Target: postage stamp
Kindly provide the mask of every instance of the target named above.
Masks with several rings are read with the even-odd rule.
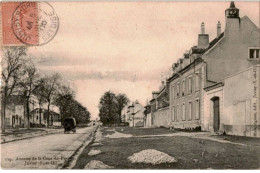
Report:
[[[48,43],[54,38],[57,33],[59,26],[59,19],[52,6],[47,2],[23,2],[21,3],[3,3],[3,21],[4,19],[3,26],[3,32],[8,34],[3,34],[3,44],[18,44],[22,43],[27,45],[36,46],[42,45]],[[10,16],[10,12],[14,11],[11,17],[11,22],[6,22]],[[19,39],[20,43],[16,41]],[[13,38],[12,34],[15,36]],[[8,11],[8,13],[4,12]],[[11,29],[10,27],[11,24]]]

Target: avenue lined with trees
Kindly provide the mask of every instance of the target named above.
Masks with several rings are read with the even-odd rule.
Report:
[[[26,109],[26,114],[25,118],[27,122],[30,122],[30,112],[32,111],[30,107],[30,101],[34,95],[38,103],[39,108],[41,108],[45,105],[47,105],[47,127],[49,126],[50,110],[51,105],[58,107],[60,112],[61,117],[61,121],[67,117],[74,117],[78,123],[85,124],[89,122],[90,118],[90,113],[86,107],[85,107],[75,99],[75,91],[71,88],[63,84],[61,76],[57,73],[49,76],[41,73],[36,67],[32,60],[32,58],[28,55],[26,47],[2,47],[3,52],[2,65],[2,73],[1,96],[1,123],[2,132],[5,132],[5,126],[6,112],[8,101],[11,96],[22,96],[25,101]],[[30,128],[30,123],[27,124],[27,128]]]

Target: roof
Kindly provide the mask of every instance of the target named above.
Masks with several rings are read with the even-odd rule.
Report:
[[[193,54],[194,53],[199,54],[203,54],[213,47],[213,46],[217,44],[220,39],[223,38],[224,34],[224,32],[221,33],[221,34],[210,42],[208,47],[206,49],[198,48],[196,47],[198,46],[195,46],[191,48]],[[167,80],[169,81],[180,75],[179,73],[190,67],[192,64],[196,63],[196,60],[200,58],[198,58],[193,61],[193,62],[186,66],[177,73],[173,74],[172,77],[171,77]]]
[[[171,77],[167,80],[170,81],[180,76],[181,74],[180,73],[188,69],[193,65],[195,64],[193,63],[198,63],[203,62],[202,58],[200,57],[198,57],[198,58],[193,61],[193,62],[186,66],[178,72],[173,74],[172,77]]]
[[[219,83],[214,84],[204,88],[205,91],[210,91],[210,90],[218,88],[224,86],[224,83],[223,82],[219,82]]]
[[[55,115],[59,115],[59,114],[51,110],[49,110],[49,114]],[[43,108],[41,108],[42,111],[43,110],[42,112],[45,113],[47,113],[47,109]],[[30,112],[33,113],[37,110],[39,110],[41,109],[39,108],[36,108]]]
[[[205,51],[205,52],[215,45],[224,35],[224,32],[221,33],[221,34],[210,42],[208,47]]]

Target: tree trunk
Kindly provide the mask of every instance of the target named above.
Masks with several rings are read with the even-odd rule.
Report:
[[[26,108],[27,120],[28,124],[27,125],[27,129],[30,129],[30,111],[29,104],[29,100],[27,97],[26,102]]]
[[[122,121],[121,116],[121,111],[118,112],[119,118],[119,123],[120,125]]]
[[[49,115],[50,105],[50,101],[48,101],[47,114],[47,127],[49,127]]]
[[[6,102],[5,98],[7,97],[5,97],[3,98],[2,99],[1,114],[1,126],[2,132],[5,132],[5,121],[6,107]]]
[[[41,110],[42,112],[41,108],[41,104],[39,102],[39,124],[41,127]]]

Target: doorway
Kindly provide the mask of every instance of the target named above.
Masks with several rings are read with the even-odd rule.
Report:
[[[214,97],[211,99],[213,103],[213,126],[214,132],[218,132],[220,127],[220,110],[219,101],[219,97]]]

